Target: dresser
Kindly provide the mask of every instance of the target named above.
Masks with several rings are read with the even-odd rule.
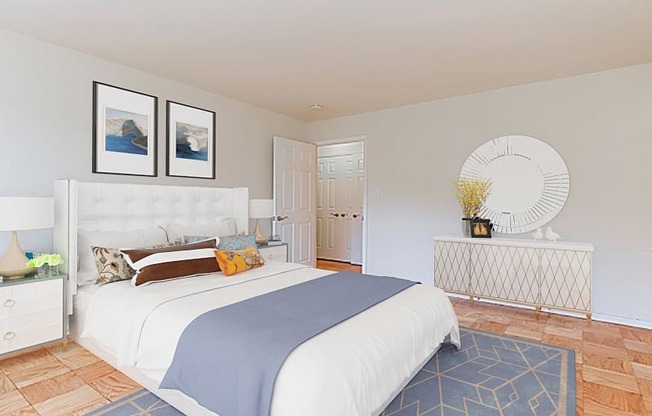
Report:
[[[284,243],[279,245],[272,245],[270,246],[266,245],[262,245],[258,246],[258,250],[265,262],[288,262],[288,244]]]
[[[589,243],[569,242],[557,242],[501,238],[485,239],[450,236],[434,237],[435,264],[434,271],[435,285],[447,292],[468,295],[470,299],[481,298],[518,304],[534,306],[538,312],[543,308],[583,313],[591,320],[591,296],[593,245]]]
[[[44,277],[26,277],[21,279],[7,280],[0,283],[0,356],[30,347],[53,341],[64,339],[64,293],[65,276]]]

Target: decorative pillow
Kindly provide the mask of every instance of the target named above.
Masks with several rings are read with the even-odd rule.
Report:
[[[254,268],[260,267],[264,265],[264,260],[256,248],[252,246],[242,250],[230,251],[214,250],[215,256],[224,275],[228,276]]]
[[[256,247],[255,235],[230,235],[221,237],[218,246],[218,250],[225,251],[232,251],[241,250],[245,249],[249,247]]]
[[[146,229],[115,231],[92,231],[80,230],[78,233],[78,267],[78,285],[94,283],[97,279],[97,271],[94,254],[91,250],[91,246],[102,247],[116,247],[129,248],[146,247],[166,243],[168,242],[165,233],[162,229],[155,227]]]
[[[222,236],[231,235],[236,233],[235,220],[233,217],[219,217],[214,220],[216,225],[186,225],[174,223],[166,225],[167,234],[170,240],[183,237],[184,235],[199,236]]]
[[[122,250],[127,262],[136,272],[131,280],[133,286],[138,286],[153,282],[191,276],[201,274],[219,272],[219,266],[215,260],[213,252],[217,244],[216,238],[200,242],[167,248],[151,249]]]
[[[122,280],[131,280],[136,272],[126,261],[120,249],[91,246],[91,250],[95,259],[95,263],[99,277],[94,283],[99,285]],[[174,246],[178,246],[183,244],[182,240],[178,239],[169,243],[164,243],[152,246],[146,247],[147,249],[169,247]]]

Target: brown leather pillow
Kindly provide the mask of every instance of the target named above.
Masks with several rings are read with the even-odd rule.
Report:
[[[136,272],[131,281],[133,286],[140,286],[148,283],[202,274],[219,272],[220,268],[214,256],[214,251],[217,245],[217,238],[190,244],[165,248],[147,249],[121,250],[126,261]]]

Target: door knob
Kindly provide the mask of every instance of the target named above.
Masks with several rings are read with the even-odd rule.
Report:
[[[342,216],[340,217],[346,217],[346,215],[348,214],[344,213],[339,214]]]
[[[282,221],[287,219],[289,217],[287,216],[278,216],[274,219],[277,221]]]
[[[352,217],[355,218],[353,219],[358,218],[359,214],[355,213],[357,214],[352,214]]]
[[[336,217],[338,217],[341,215],[338,213],[330,213],[329,215]]]

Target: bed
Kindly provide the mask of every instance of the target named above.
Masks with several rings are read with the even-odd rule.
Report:
[[[415,285],[306,341],[292,352],[283,365],[275,381],[271,409],[272,416],[309,415],[378,415],[419,370],[436,352],[446,337],[459,346],[459,332],[455,315],[446,295],[439,289],[422,285]],[[180,335],[189,322],[205,312],[259,295],[326,276],[329,272],[291,263],[269,263],[263,267],[228,277],[218,273],[162,282],[141,287],[132,287],[128,280],[100,286],[92,285],[78,286],[79,267],[69,267],[68,312],[71,316],[70,334],[77,342],[189,416],[217,415],[179,391],[157,388],[172,360]],[[80,237],[89,232],[117,232],[121,230],[162,226],[173,223],[209,227],[226,218],[232,218],[237,232],[248,232],[248,190],[241,188],[210,188],[86,183],[64,180],[55,182],[55,249],[64,255],[68,264],[79,265]]]

